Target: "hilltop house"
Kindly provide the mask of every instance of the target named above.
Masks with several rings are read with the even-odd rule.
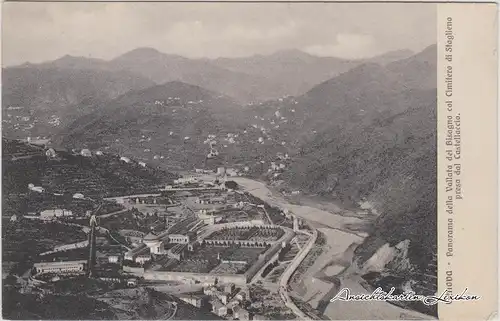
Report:
[[[212,312],[221,317],[224,317],[226,314],[227,316],[227,308],[221,301],[217,299],[213,299],[212,302]]]
[[[50,210],[45,210],[40,213],[40,219],[51,219],[56,217],[73,216],[73,214],[71,210],[61,209],[48,209]]]
[[[86,157],[91,157],[92,155],[90,150],[88,149],[82,149],[80,153],[81,156]]]

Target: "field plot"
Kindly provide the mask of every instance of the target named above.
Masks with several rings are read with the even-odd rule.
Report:
[[[252,206],[246,206],[240,210],[241,209],[226,209],[218,211],[216,215],[222,216],[223,221],[226,222],[250,221],[253,220],[262,220],[265,216]]]
[[[162,266],[157,269],[164,271],[186,272],[199,273],[244,273],[258,258],[260,254],[264,252],[267,248],[243,248],[236,246],[224,247],[208,246],[204,246],[191,253],[188,253],[184,259],[176,264],[166,258],[155,263]]]
[[[45,223],[37,220],[26,220],[22,222],[10,222],[7,220],[2,220],[3,244],[2,258],[3,262],[14,262],[17,264],[12,267],[11,273],[18,274],[24,273],[36,261],[38,254],[47,251],[52,250],[54,246],[87,240],[87,236],[79,227],[66,225],[58,222],[49,222]]]
[[[217,274],[240,274],[244,273],[247,269],[247,264],[243,263],[221,263],[212,270],[211,269],[210,273]]]
[[[147,233],[151,231],[160,231],[165,228],[166,220],[156,215],[145,215],[136,210],[132,209],[132,210],[112,216],[101,218],[99,224],[107,229],[116,231],[123,230],[129,230]]]
[[[237,228],[223,229],[215,232],[210,235],[205,239],[210,240],[242,240],[257,241],[261,242],[266,241],[275,241],[279,239],[284,233],[283,229],[277,228],[268,228],[250,227],[245,228]]]
[[[273,269],[264,280],[274,283],[278,283],[279,279],[285,270],[288,266],[288,263],[283,263]]]

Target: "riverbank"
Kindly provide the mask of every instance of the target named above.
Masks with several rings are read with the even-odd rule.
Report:
[[[361,228],[366,225],[366,221],[357,217],[340,215],[311,206],[307,205],[300,205],[292,204],[282,196],[273,191],[263,182],[241,177],[231,179],[240,185],[245,190],[272,206],[288,210],[294,214],[309,221],[329,228],[343,231],[347,233],[353,234],[363,238],[369,234]]]
[[[361,302],[329,301],[343,288],[349,288],[352,294],[368,294],[367,290],[361,285],[362,279],[350,269],[355,247],[369,234],[364,230],[358,228],[365,226],[370,219],[363,219],[356,215],[349,215],[335,204],[328,206],[323,202],[317,208],[311,199],[298,205],[292,203],[280,194],[268,187],[265,183],[247,178],[238,177],[233,179],[244,190],[263,200],[270,205],[289,210],[294,214],[320,226],[319,230],[326,235],[328,248],[324,250],[313,265],[308,268],[302,279],[301,288],[297,294],[314,308],[320,308],[326,317],[333,319],[369,320],[382,319],[389,319],[393,320],[402,319],[428,320],[434,318],[415,311],[404,309],[386,302]]]

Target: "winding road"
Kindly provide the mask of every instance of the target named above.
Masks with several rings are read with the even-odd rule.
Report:
[[[308,241],[287,267],[280,278],[279,283],[279,294],[285,305],[292,310],[293,313],[301,320],[310,320],[309,316],[298,308],[291,298],[289,293],[288,284],[291,277],[300,264],[305,258],[307,256],[314,245],[318,236],[318,231],[314,228],[312,235],[305,232],[298,232],[310,236]],[[282,209],[292,210],[293,213],[307,219],[304,212],[298,213],[289,207],[292,205],[286,201],[272,196],[271,192],[264,183],[259,182],[244,178],[236,178],[235,181],[253,195],[272,205],[277,206]]]
[[[284,302],[287,307],[291,309],[294,314],[301,320],[309,320],[310,318],[297,307],[290,297],[288,287],[288,283],[291,277],[300,264],[305,258],[315,243],[319,232],[315,229],[307,244],[303,248],[294,259],[287,268],[282,275],[279,282],[279,290],[280,296]]]
[[[246,191],[259,198],[270,205],[285,209],[310,222],[319,222],[324,226],[328,227],[327,239],[335,241],[327,244],[331,247],[330,252],[324,254],[324,258],[332,255],[344,253],[353,243],[361,241],[365,236],[348,229],[350,225],[362,223],[361,219],[350,216],[343,216],[310,206],[298,205],[291,204],[280,195],[274,195],[265,183],[242,177],[238,177],[233,179]],[[377,319],[386,320],[406,319],[429,320],[436,318],[396,306],[386,302],[353,302],[335,301],[326,303],[325,315],[331,319],[345,320],[349,319],[366,320],[373,320]],[[289,295],[288,284],[290,277],[312,248],[319,232],[315,229],[313,235],[282,275],[279,290],[280,296],[285,303],[300,320],[311,319],[293,303]],[[331,284],[329,292],[335,292],[340,288],[349,288],[353,293],[368,294],[366,290],[360,285],[359,280],[342,277],[338,274],[337,285]],[[315,264],[320,265],[325,264],[317,261]]]

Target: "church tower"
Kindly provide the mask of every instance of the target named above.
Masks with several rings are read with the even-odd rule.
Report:
[[[97,219],[95,215],[92,215],[90,219],[90,223],[89,242],[89,252],[88,267],[88,271],[87,273],[88,277],[93,277],[95,273],[96,255],[96,235]]]

